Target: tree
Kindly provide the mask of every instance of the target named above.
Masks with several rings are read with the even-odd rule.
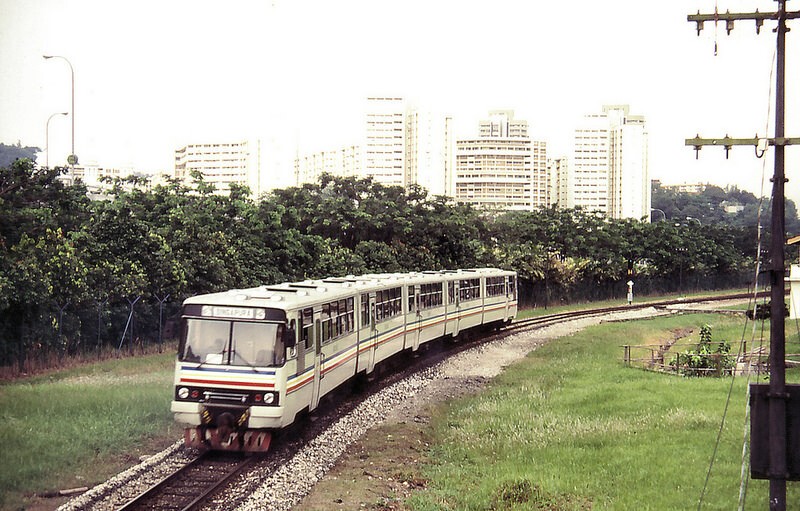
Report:
[[[23,147],[19,141],[16,145],[7,145],[0,142],[0,168],[9,168],[15,161],[24,159],[32,162],[36,160],[37,153],[41,152],[41,149],[37,147]]]

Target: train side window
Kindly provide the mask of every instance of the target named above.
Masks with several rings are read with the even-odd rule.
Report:
[[[323,304],[322,308],[322,312],[320,320],[321,322],[321,335],[320,342],[323,343],[327,342],[331,337],[331,317],[330,304]]]
[[[347,298],[347,312],[346,319],[347,331],[351,332],[355,330],[355,320],[354,303],[354,299],[354,297]]]
[[[307,308],[302,311],[300,319],[302,341],[305,349],[307,350],[312,347],[312,337],[311,333],[313,326],[313,308]]]
[[[368,326],[370,323],[369,298],[368,293],[362,293],[360,298],[361,302],[361,326]]]

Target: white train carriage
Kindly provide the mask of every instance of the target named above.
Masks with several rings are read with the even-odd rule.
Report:
[[[184,301],[181,338],[175,373],[175,392],[171,408],[177,421],[186,424],[186,444],[226,450],[267,451],[272,431],[290,425],[299,413],[316,409],[320,399],[359,373],[371,374],[377,365],[405,350],[416,351],[427,342],[446,336],[456,337],[465,330],[487,324],[500,325],[511,321],[517,313],[516,273],[497,268],[400,274],[382,274],[289,283],[192,297]]]

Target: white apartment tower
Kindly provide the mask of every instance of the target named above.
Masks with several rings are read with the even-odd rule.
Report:
[[[406,171],[404,183],[406,187],[412,184],[417,184],[426,189],[430,195],[447,195],[452,196],[454,167],[455,163],[453,128],[451,117],[417,109],[413,109],[406,114],[406,134],[405,165]]]
[[[193,144],[187,145],[175,151],[175,158],[174,177],[189,182],[192,170],[200,171],[206,182],[215,185],[217,194],[225,194],[229,192],[231,184],[235,183],[248,186],[253,197],[257,198],[262,192],[266,191],[261,169],[261,142],[257,140],[247,140],[239,142],[224,142]]]
[[[549,206],[556,205],[562,208],[566,208],[569,201],[569,192],[570,188],[569,177],[569,165],[568,158],[564,157],[549,159],[547,163],[548,194],[548,198],[547,202]]]
[[[528,121],[515,120],[511,110],[491,111],[488,119],[480,122],[479,138],[457,141],[455,191],[455,200],[491,209],[516,210],[529,210],[548,205],[547,161],[545,141],[532,141],[527,135]]]
[[[351,145],[339,149],[316,152],[295,158],[295,184],[299,186],[305,183],[318,183],[320,176],[324,173],[342,177],[349,176],[360,176],[362,168],[362,147],[357,145]]]
[[[323,171],[338,176],[372,177],[374,181],[383,185],[408,187],[413,184],[421,185],[432,195],[453,195],[453,177],[455,162],[452,117],[409,106],[402,97],[371,97],[366,100],[365,127],[362,144],[295,157],[295,170],[296,184],[316,182]]]
[[[600,211],[614,219],[632,218],[636,219],[649,218],[651,203],[651,194],[648,164],[648,146],[646,124],[643,116],[630,115],[628,105],[605,105],[601,114],[591,114],[584,117],[575,132],[573,155],[569,167],[569,192],[566,207],[580,206],[590,211]]]
[[[394,97],[371,97],[367,99],[365,147],[364,152],[364,175],[373,177],[376,182],[386,185],[406,186],[405,138],[406,134],[405,126],[406,110],[405,102],[402,98]]]

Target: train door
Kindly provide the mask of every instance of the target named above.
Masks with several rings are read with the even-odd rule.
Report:
[[[377,349],[379,339],[376,321],[376,292],[370,292],[368,298],[369,330],[368,340],[370,338],[368,352],[367,372],[370,373],[374,370],[375,364],[375,353]]]
[[[453,338],[457,337],[460,331],[461,306],[460,293],[460,282],[461,281],[457,280],[452,281],[454,291],[453,295],[454,303],[454,316],[455,318],[454,325]]]
[[[510,292],[511,288],[510,277],[505,275],[504,279],[505,285],[505,304],[503,320],[505,320],[511,316],[510,311],[510,305],[512,298]]]
[[[421,286],[419,284],[408,286],[409,298],[409,308],[407,317],[411,333],[410,339],[407,333],[407,339],[413,351],[418,349],[420,342],[422,323],[422,316],[420,306],[421,305],[420,300]]]
[[[320,320],[321,312],[321,308],[315,308],[313,312],[314,322],[313,334],[314,362],[314,376],[312,386],[312,395],[309,410],[313,410],[318,406],[320,398],[320,386],[322,375],[322,366],[324,359],[324,354],[321,350],[321,324]]]

